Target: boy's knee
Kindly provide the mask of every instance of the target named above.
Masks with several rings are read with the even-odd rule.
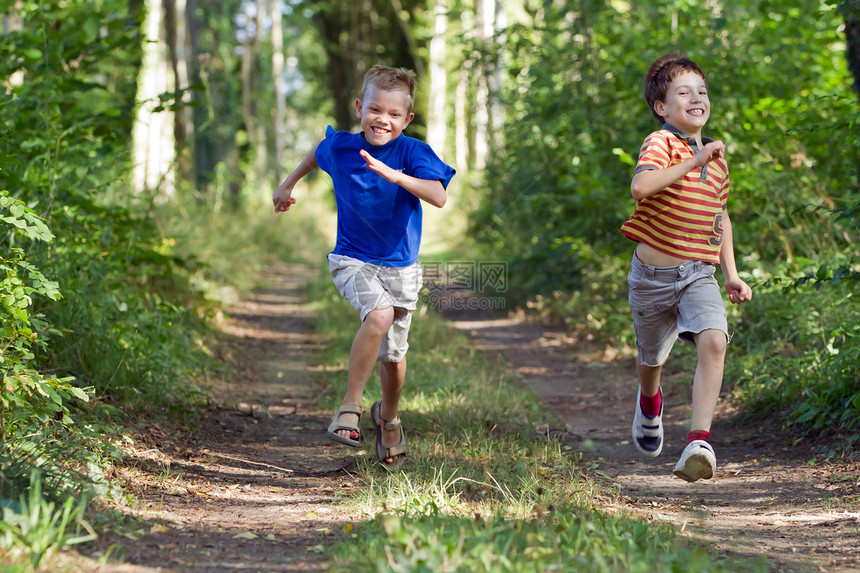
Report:
[[[699,333],[696,337],[696,345],[699,352],[703,352],[712,355],[724,355],[725,353],[728,341],[726,334],[719,330],[710,329]]]
[[[395,315],[393,307],[389,307],[387,308],[381,308],[373,310],[365,317],[364,324],[368,327],[383,333],[389,330],[393,323]]]

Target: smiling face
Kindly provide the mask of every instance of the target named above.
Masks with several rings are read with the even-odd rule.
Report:
[[[686,135],[700,138],[701,130],[708,120],[710,112],[710,105],[706,83],[703,77],[695,72],[687,71],[676,76],[669,85],[663,100],[659,100],[654,103],[654,111],[663,118],[664,122],[668,123],[679,129]]]
[[[402,91],[381,89],[375,86],[369,86],[361,99],[356,99],[356,115],[361,121],[361,128],[368,143],[375,146],[381,146],[397,138],[413,119],[415,115],[409,111],[410,100],[408,95]]]

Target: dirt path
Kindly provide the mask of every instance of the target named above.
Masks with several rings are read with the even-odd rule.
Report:
[[[134,462],[122,472],[142,505],[124,511],[137,514],[143,521],[143,535],[135,538],[110,535],[99,541],[101,552],[117,543],[116,553],[124,557],[124,565],[102,566],[99,571],[173,571],[177,572],[264,571],[323,571],[328,567],[321,549],[331,536],[343,530],[349,518],[332,506],[332,500],[352,487],[346,470],[355,458],[352,451],[331,445],[321,430],[329,418],[314,407],[320,388],[312,378],[319,367],[313,354],[318,345],[306,321],[309,315],[301,288],[311,274],[305,267],[289,265],[270,278],[271,286],[233,308],[221,326],[228,338],[222,350],[227,361],[245,366],[241,376],[220,391],[219,404],[210,408],[197,429],[151,426],[142,430],[137,438],[147,445],[134,453]]]
[[[301,289],[311,272],[303,266],[288,266],[270,278],[272,286],[236,306],[222,325],[228,339],[223,351],[227,361],[245,366],[240,376],[220,393],[219,403],[209,409],[198,428],[149,426],[141,431],[133,463],[122,472],[141,504],[122,510],[140,516],[143,535],[124,537],[117,534],[105,536],[88,553],[115,545],[125,564],[95,567],[99,571],[217,572],[222,571],[324,571],[328,565],[320,550],[356,516],[340,515],[332,500],[353,490],[348,471],[355,452],[331,444],[323,437],[328,415],[313,407],[320,389],[313,376],[321,367],[313,354],[318,345],[307,323],[309,313]],[[774,571],[860,571],[860,464],[808,465],[811,454],[807,443],[787,448],[785,438],[758,439],[755,428],[732,428],[726,412],[721,412],[713,432],[719,470],[713,480],[688,484],[670,475],[686,434],[684,423],[689,414],[686,373],[677,373],[664,379],[667,442],[662,457],[652,461],[638,456],[629,441],[631,406],[636,391],[632,360],[612,360],[576,345],[563,331],[510,319],[491,319],[479,314],[452,317],[452,324],[470,334],[480,347],[503,358],[563,424],[550,429],[585,452],[620,493],[603,507],[606,511],[628,511],[650,520],[666,522],[709,541],[722,550],[766,556]]]
[[[757,427],[733,428],[724,402],[712,432],[719,467],[714,479],[690,484],[671,475],[685,442],[689,415],[689,374],[680,372],[664,377],[666,443],[659,459],[648,459],[638,455],[629,440],[637,377],[632,359],[613,360],[575,344],[564,331],[511,319],[491,319],[477,315],[450,316],[456,327],[470,334],[480,347],[503,358],[566,427],[554,429],[584,451],[620,492],[617,501],[604,506],[609,511],[628,511],[651,520],[664,521],[711,542],[722,550],[766,557],[773,571],[792,572],[823,571],[860,572],[860,462],[809,465],[814,454],[806,441],[789,448],[783,435],[768,439],[756,435]]]

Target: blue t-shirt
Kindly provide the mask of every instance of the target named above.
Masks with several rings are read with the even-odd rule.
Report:
[[[358,151],[363,149],[390,167],[413,177],[426,180],[440,180],[445,189],[455,173],[454,169],[443,163],[426,143],[402,134],[385,145],[375,146],[368,143],[360,132],[355,134],[334,130],[330,125],[316,151],[315,158],[320,168],[332,177],[338,213],[337,242],[333,253],[351,257],[383,266],[404,267],[417,262],[422,230],[422,202],[413,194],[369,169]]]

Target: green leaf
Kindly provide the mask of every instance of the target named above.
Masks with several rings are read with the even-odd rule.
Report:
[[[89,402],[89,395],[80,388],[74,386],[70,386],[69,391],[77,398],[85,402]]]

